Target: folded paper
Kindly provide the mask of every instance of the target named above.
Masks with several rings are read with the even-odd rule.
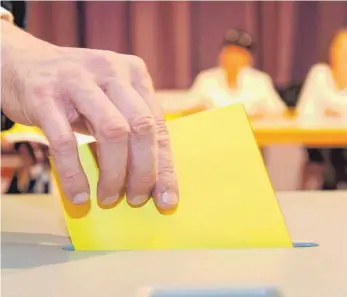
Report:
[[[98,175],[98,168],[87,143],[79,146],[80,159],[89,181],[91,190],[91,202],[84,206],[76,206],[67,201],[61,193],[70,234],[75,250],[128,250],[151,249],[201,249],[224,248],[292,247],[292,243],[259,150],[252,132],[250,124],[242,105],[238,104],[207,111],[171,121],[168,124],[180,190],[180,203],[174,214],[164,215],[159,213],[151,200],[142,208],[133,208],[128,205],[125,199],[115,207],[110,209],[101,209],[97,203],[96,190]]]

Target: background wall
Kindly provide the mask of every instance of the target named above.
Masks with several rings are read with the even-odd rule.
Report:
[[[260,2],[201,2],[197,1],[187,2],[162,1],[150,2],[130,1],[126,2],[80,1],[55,2],[29,1],[28,31],[42,38],[60,45],[81,46],[111,50],[139,55],[146,61],[153,76],[157,88],[185,88],[190,86],[195,75],[201,70],[215,65],[222,36],[229,27],[240,27],[246,29],[253,35],[258,45],[258,51],[256,55],[256,66],[268,72],[279,86],[295,81],[301,81],[311,65],[319,60],[325,60],[327,45],[333,33],[343,26],[347,26],[347,2]]]

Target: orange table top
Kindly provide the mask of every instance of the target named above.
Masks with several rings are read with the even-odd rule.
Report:
[[[344,123],[325,121],[318,123],[301,123],[293,119],[279,119],[277,120],[265,119],[263,120],[258,120],[252,121],[253,130],[259,146],[267,146],[275,144],[301,144],[306,146],[319,147],[347,147],[347,124]]]
[[[296,120],[295,114],[291,109],[282,117],[267,117],[260,119],[250,119],[256,139],[260,147],[278,144],[298,144],[315,147],[347,147],[347,121],[331,120],[318,120],[315,122],[307,123]],[[197,111],[190,111],[180,114],[167,116],[167,120],[171,120],[194,113]]]
[[[297,121],[293,116],[286,116],[281,118],[276,118],[250,119],[253,129],[256,138],[259,146],[267,146],[277,144],[299,144],[307,146],[320,147],[347,147],[347,121],[325,120],[321,120],[314,123],[306,123]],[[168,121],[181,117],[182,115],[167,116]],[[33,128],[24,126],[23,134],[25,134],[25,129],[31,132]],[[2,135],[6,135],[6,132],[2,132]],[[21,125],[21,131],[23,128]]]

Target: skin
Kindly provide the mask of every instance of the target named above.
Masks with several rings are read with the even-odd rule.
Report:
[[[230,45],[223,48],[220,53],[219,58],[220,67],[225,70],[227,78],[228,83],[231,88],[237,88],[237,79],[240,72],[243,68],[252,65],[252,57],[249,51],[238,46]]]
[[[26,125],[33,125],[42,129],[49,142],[52,154],[63,190],[67,198],[74,204],[84,204],[88,202],[90,191],[86,176],[83,171],[79,160],[76,141],[73,131],[93,135],[97,140],[97,155],[100,172],[97,193],[100,204],[107,206],[115,205],[121,197],[122,190],[126,187],[126,194],[129,204],[136,206],[144,204],[151,195],[159,209],[168,210],[175,208],[178,202],[178,190],[168,133],[162,111],[158,103],[153,100],[153,89],[151,79],[144,62],[136,56],[123,55],[108,51],[59,47],[38,39],[14,26],[5,20],[1,20],[2,24],[1,46],[2,62],[1,66],[2,74],[2,108],[6,115],[14,121]]]
[[[338,33],[333,40],[330,46],[330,65],[332,70],[336,85],[338,89],[344,89],[347,85],[347,29]]]

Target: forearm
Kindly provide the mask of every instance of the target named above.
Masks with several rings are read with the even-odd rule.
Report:
[[[17,55],[20,53],[24,53],[28,46],[30,46],[26,41],[27,37],[25,32],[21,30],[11,23],[4,19],[1,19],[1,70],[3,74],[2,79],[3,84],[7,76],[6,74],[10,71],[10,66],[14,61],[14,57],[20,58],[21,55]]]

